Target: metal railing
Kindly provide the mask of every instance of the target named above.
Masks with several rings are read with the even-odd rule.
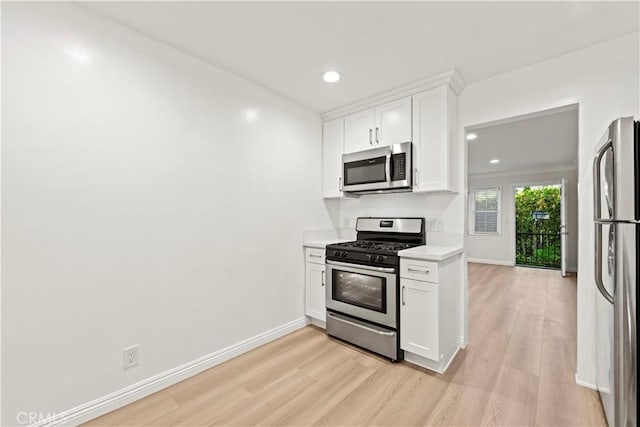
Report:
[[[560,233],[528,232],[516,232],[516,265],[521,265],[551,268],[560,268],[561,264],[561,256]]]

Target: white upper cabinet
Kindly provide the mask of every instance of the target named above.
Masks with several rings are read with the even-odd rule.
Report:
[[[407,142],[412,140],[412,128],[411,124],[412,117],[411,113],[412,109],[411,107],[412,103],[411,96],[391,102],[375,108],[375,118],[374,145],[379,146],[385,146],[397,143]]]
[[[359,112],[345,117],[344,120],[344,146],[346,154],[347,153],[360,151],[375,147],[374,146],[375,110],[370,108],[369,110]]]
[[[344,118],[334,119],[323,124],[323,198],[334,198],[342,196],[342,155],[344,152]]]
[[[454,70],[424,81],[413,89],[401,88],[384,94],[384,99],[396,99],[382,104],[374,104],[383,97],[376,95],[366,102],[360,101],[356,104],[339,108],[322,114],[326,120],[324,128],[324,182],[323,192],[325,198],[342,196],[341,185],[342,173],[341,156],[345,153],[351,153],[411,141],[413,142],[412,171],[413,192],[423,193],[434,192],[459,192],[460,181],[458,177],[459,167],[455,162],[457,150],[462,149],[462,141],[457,141],[457,124],[458,95],[464,86],[464,82]],[[342,126],[342,151],[339,150],[339,143],[340,126]],[[367,106],[371,108],[355,113],[348,113]]]
[[[451,162],[453,158],[452,150],[456,143],[457,111],[457,96],[450,86],[445,85],[413,96],[413,132],[414,192],[439,192],[456,191],[455,176],[455,171]]]
[[[363,111],[345,117],[345,152],[349,153],[397,143],[411,141],[412,133],[411,119],[412,121],[411,97],[407,97]]]

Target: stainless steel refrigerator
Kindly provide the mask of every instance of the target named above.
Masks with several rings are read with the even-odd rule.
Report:
[[[636,314],[638,281],[637,272],[640,250],[640,165],[640,149],[638,141],[639,122],[630,117],[618,119],[612,122],[597,148],[593,164],[594,184],[595,265],[595,285],[599,291],[596,302],[596,341],[597,385],[608,422],[610,426],[637,426],[637,405]]]

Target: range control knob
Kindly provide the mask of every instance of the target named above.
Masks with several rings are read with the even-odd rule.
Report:
[[[334,251],[333,254],[335,256],[340,256],[340,252],[338,251]]]
[[[377,257],[377,261],[379,262],[383,262],[384,258],[385,257],[381,255]]]
[[[341,254],[341,255],[343,258],[347,256],[347,252],[343,251]]]

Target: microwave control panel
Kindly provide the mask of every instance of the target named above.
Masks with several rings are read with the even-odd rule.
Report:
[[[392,154],[392,181],[402,181],[407,179],[406,174],[406,153]]]

